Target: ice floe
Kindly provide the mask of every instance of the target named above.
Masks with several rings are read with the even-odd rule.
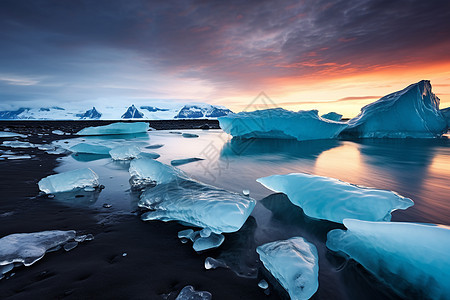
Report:
[[[4,138],[17,137],[26,138],[27,136],[22,134],[11,132],[0,131],[0,138]]]
[[[313,218],[329,220],[338,223],[342,223],[343,219],[350,218],[371,221],[390,221],[391,217],[391,212],[397,209],[405,209],[415,204],[412,200],[391,191],[369,188],[355,185],[332,178],[312,175],[303,173],[293,173],[285,175],[275,175],[257,179],[257,181],[273,191],[285,193],[292,203],[302,208],[306,215]]]
[[[344,224],[348,230],[335,229],[329,232],[327,238],[327,247],[333,251],[346,254],[358,262],[383,282],[390,286],[402,296],[408,299],[450,299],[450,287],[449,283],[450,269],[450,228],[446,226],[427,224],[392,222],[370,222],[351,219],[344,219]]]
[[[92,170],[88,168],[84,168],[65,172],[57,174],[51,175],[40,180],[38,184],[40,190],[48,194],[71,191],[77,188],[94,187],[99,187],[98,176]]]
[[[85,128],[78,132],[77,135],[115,135],[130,134],[147,132],[150,128],[148,123],[143,122],[127,123],[119,122],[103,126]]]
[[[132,160],[130,159],[138,158],[141,151],[140,147],[139,147],[135,145],[123,145],[114,148],[108,152],[113,160]]]
[[[70,147],[70,151],[74,152],[75,153],[96,154],[104,155],[108,155],[111,150],[111,148],[106,146],[94,144],[84,143],[80,143]]]
[[[250,112],[242,112],[235,114],[230,114],[226,116],[218,118],[221,128],[227,133],[234,137],[247,138],[273,138],[305,140],[326,139],[336,138],[348,125],[346,123],[333,121],[319,117],[317,110],[303,111],[296,112],[285,110],[280,107],[275,109],[269,109]]]
[[[34,148],[35,146],[35,145],[28,142],[14,141],[4,141],[1,145],[1,146],[13,148]]]
[[[260,257],[260,259],[264,266],[277,280],[289,294],[291,299],[295,300],[311,298],[318,289],[318,272],[319,268],[318,261],[318,255],[316,247],[301,237],[294,237],[287,240],[276,241],[259,246],[256,250]]]

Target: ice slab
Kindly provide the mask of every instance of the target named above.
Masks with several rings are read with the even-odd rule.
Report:
[[[191,285],[184,287],[180,292],[176,299],[177,300],[211,300],[212,298],[212,294],[206,291],[196,291]]]
[[[150,128],[148,123],[143,122],[127,123],[119,122],[117,123],[113,123],[105,126],[91,127],[85,128],[78,132],[77,135],[113,135],[130,134],[146,132],[151,129]]]
[[[132,160],[130,164],[129,172],[131,176],[140,179],[153,181],[158,184],[162,184],[169,183],[175,180],[179,177],[185,177],[184,173],[180,170],[171,167],[149,158],[139,158],[141,159]]]
[[[35,145],[28,142],[14,141],[4,141],[2,144],[2,146],[6,147],[15,148],[34,148],[35,146]]]
[[[53,129],[52,134],[59,135],[65,135],[66,133],[60,130],[54,130]]]
[[[0,131],[0,138],[2,138],[17,137],[26,138],[27,136],[22,134],[11,132]]]
[[[349,127],[343,131],[343,134],[355,137],[368,138],[429,138],[438,137],[447,131],[447,123],[443,115],[439,110],[439,98],[431,92],[433,91],[429,80],[423,80],[413,84],[402,90],[383,97],[377,101],[363,107],[360,114],[348,122]]]
[[[140,147],[139,147],[135,145],[122,145],[124,146],[120,146],[116,147],[109,151],[109,153],[111,156],[113,160],[128,160],[136,158],[138,158],[141,151]]]
[[[76,234],[75,230],[65,231],[53,230],[55,231],[47,231],[32,233],[21,233],[8,235],[0,239],[0,266],[8,265],[14,263],[22,263],[26,266],[31,265],[43,257],[47,250],[48,250],[64,243],[74,238]]]
[[[73,190],[77,188],[94,187],[99,186],[98,177],[91,169],[86,168],[84,169],[79,169],[70,171],[48,176],[40,180],[38,184],[40,190],[48,194],[51,193],[56,193],[69,191]]]
[[[152,210],[142,215],[143,220],[181,221],[202,228],[209,228],[213,233],[234,232],[239,230],[245,222],[252,211],[256,203],[254,199],[211,186],[191,179],[176,169],[172,167],[153,160],[144,160],[139,159],[131,162],[130,171],[131,174],[138,174],[147,173],[149,178],[159,183],[154,187],[149,188],[142,194],[138,205]],[[144,165],[146,167],[136,171],[138,165]],[[145,169],[145,173],[141,170]]]
[[[174,166],[184,165],[185,164],[202,160],[204,159],[195,157],[193,158],[179,159],[173,160],[171,161],[171,165]]]
[[[218,118],[221,128],[227,133],[234,137],[247,138],[270,138],[306,140],[325,139],[329,139],[336,138],[348,125],[345,123],[332,121],[319,117],[317,110],[303,111],[294,112],[279,108],[274,109],[269,109],[250,112],[242,112],[235,114],[230,114],[226,116]]]
[[[329,112],[329,113],[322,115],[321,118],[322,118],[334,121],[341,121],[342,117],[342,115],[334,112]]]
[[[291,299],[295,300],[311,298],[318,289],[318,272],[319,268],[318,261],[318,255],[316,247],[301,237],[294,237],[290,239],[272,242],[259,246],[256,250],[260,257],[261,261],[265,267],[277,280],[289,294]]]
[[[109,150],[110,152],[111,148],[101,145],[92,144],[86,143],[80,143],[71,147],[70,150],[71,151],[75,153],[97,154],[104,155],[109,155]]]
[[[439,225],[393,222],[370,222],[351,219],[345,219],[344,224],[348,230],[335,229],[328,233],[326,245],[330,250],[346,254],[358,262],[378,278],[390,286],[398,293],[406,299],[450,299],[450,287],[449,283],[450,269],[450,227]]]
[[[339,223],[342,223],[345,218],[353,218],[361,220],[374,221],[390,221],[391,217],[391,212],[397,209],[405,209],[415,204],[412,200],[391,191],[369,188],[355,185],[332,178],[318,176],[302,173],[293,173],[285,175],[275,175],[257,179],[257,181],[273,191],[285,193],[292,203],[302,208],[305,214],[310,217],[318,219],[323,219]]]

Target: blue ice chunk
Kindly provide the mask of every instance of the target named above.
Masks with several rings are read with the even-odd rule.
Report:
[[[31,233],[21,233],[8,235],[0,239],[0,267],[6,265],[13,263],[22,263],[26,266],[31,265],[43,257],[47,250],[48,250],[64,243],[74,238],[76,234],[75,230],[65,231],[54,230],[52,231],[46,231]]]
[[[146,158],[141,158],[131,161],[129,171],[130,175],[138,179],[151,180],[158,184],[170,183],[180,177],[186,177],[182,171],[161,163],[152,159]]]
[[[438,137],[447,131],[447,123],[439,108],[440,99],[432,92],[431,82],[425,79],[420,82],[413,84],[402,90],[383,97],[377,101],[363,107],[360,114],[348,122],[349,127],[342,132],[344,134],[356,137],[367,138],[429,138]]]
[[[294,173],[285,175],[275,175],[257,179],[257,181],[273,191],[285,193],[292,203],[302,208],[305,214],[310,217],[318,219],[323,219],[335,222],[340,223],[346,218],[352,218],[370,221],[390,221],[391,217],[391,212],[397,209],[405,209],[415,204],[412,200],[391,191],[369,188],[355,185],[332,178],[318,176],[302,173]]]
[[[226,116],[218,118],[221,128],[227,133],[234,137],[247,138],[270,138],[306,140],[325,139],[331,139],[335,138],[348,126],[346,123],[329,120],[319,117],[317,110],[303,111],[296,112],[285,110],[280,107],[275,109],[269,109],[250,112],[242,112],[235,114],[230,114]]]
[[[197,291],[190,285],[183,288],[175,300],[211,300],[212,298],[212,294],[206,291]]]
[[[109,151],[109,155],[110,154],[112,159],[115,160],[130,160],[136,158],[138,158],[141,151],[140,147],[139,147],[135,145],[123,145],[114,148]]]
[[[64,192],[73,190],[77,188],[94,187],[99,186],[98,177],[91,169],[86,168],[84,169],[79,169],[70,171],[48,176],[40,180],[38,184],[40,190],[48,194],[52,193]]]
[[[101,145],[92,144],[84,143],[80,143],[71,147],[70,150],[71,151],[75,153],[97,154],[104,155],[109,155],[109,150],[110,152],[111,148]]]
[[[296,300],[311,298],[318,289],[318,272],[319,268],[318,261],[318,255],[316,247],[301,237],[294,237],[290,239],[272,242],[259,246],[256,250],[260,257],[260,259],[264,266],[277,280],[289,294],[291,299]]]
[[[334,121],[341,121],[342,117],[342,115],[334,112],[329,112],[329,113],[322,115],[321,118],[322,118]]]
[[[206,237],[202,237],[201,235],[194,241],[193,245],[193,249],[197,252],[205,251],[206,250],[217,248],[222,244],[225,238],[222,234],[211,233],[210,235]]]
[[[395,290],[399,294],[407,299],[450,299],[450,287],[449,283],[450,273],[450,227],[441,225],[394,222],[370,222],[351,219],[345,219],[343,223],[348,230],[334,229],[328,233],[326,245],[330,250],[346,254],[361,264],[370,272]]]
[[[78,132],[77,135],[113,135],[130,134],[147,132],[150,128],[148,123],[143,122],[127,123],[119,122],[103,126],[85,128]]]

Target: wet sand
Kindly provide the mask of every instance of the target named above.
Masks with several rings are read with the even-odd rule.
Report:
[[[81,234],[94,234],[94,240],[81,243],[74,249],[68,252],[61,250],[47,254],[39,261],[29,267],[20,267],[13,270],[14,276],[0,280],[0,299],[175,299],[179,291],[186,285],[192,285],[197,290],[206,290],[213,294],[213,299],[278,299],[284,296],[273,291],[268,297],[257,285],[259,280],[239,277],[232,271],[227,269],[205,270],[203,264],[207,256],[214,256],[214,251],[198,255],[191,247],[182,244],[177,237],[177,232],[186,228],[176,223],[150,222],[142,222],[135,213],[116,215],[110,213],[107,208],[93,209],[68,207],[42,197],[36,197],[39,193],[37,182],[42,178],[54,173],[59,155],[51,155],[36,149],[14,149],[12,151],[34,155],[33,159],[0,161],[1,178],[0,183],[0,238],[13,233],[32,232],[47,230],[75,230]],[[74,132],[86,126],[99,126],[88,121],[75,125],[60,121],[28,121],[18,122],[6,121],[0,123],[0,131],[9,128],[14,132],[32,134],[27,140],[32,143],[44,144],[56,139],[66,139],[71,137],[51,134],[47,136],[37,136],[38,133],[48,133],[57,129],[67,132]],[[159,122],[159,129],[186,129],[190,127],[180,127],[182,123],[178,121]],[[190,122],[191,128],[205,124],[204,120],[200,122]],[[207,121],[208,125],[218,121]],[[3,151],[9,149],[0,147]]]

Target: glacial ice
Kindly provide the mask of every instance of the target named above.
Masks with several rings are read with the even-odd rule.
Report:
[[[329,113],[322,115],[321,118],[322,118],[334,121],[341,121],[342,117],[342,115],[334,112],[329,112]]]
[[[57,174],[51,175],[40,180],[38,184],[40,190],[48,194],[52,193],[64,192],[73,190],[77,188],[91,187],[95,187],[99,186],[98,177],[91,169],[85,168],[83,169],[78,169]]]
[[[140,147],[139,147],[135,145],[123,145],[114,148],[111,150],[109,152],[113,160],[128,160],[136,158],[138,158],[141,151]]]
[[[405,209],[415,204],[412,200],[399,195],[391,191],[375,189],[359,186],[341,181],[333,178],[317,176],[303,173],[292,173],[285,175],[275,175],[257,179],[257,181],[266,187],[276,192],[281,192],[286,194],[292,203],[302,208],[306,215],[313,218],[329,220],[338,223],[342,223],[343,219],[348,218],[371,221],[390,221],[391,217],[391,212],[397,209]]]
[[[64,243],[74,238],[76,234],[75,230],[65,231],[54,230],[52,231],[46,231],[31,233],[21,233],[8,235],[0,239],[0,267],[14,263],[22,263],[26,266],[31,265],[43,257],[47,250],[48,250]]]
[[[17,137],[26,138],[27,136],[22,134],[11,132],[7,132],[4,131],[0,132],[0,138],[4,138]]]
[[[396,292],[407,299],[450,299],[450,287],[449,283],[450,269],[450,227],[440,225],[394,222],[370,222],[351,219],[345,219],[344,224],[348,230],[335,229],[328,233],[326,246],[332,251],[345,253],[365,267],[369,271],[382,281],[393,288]]]
[[[235,114],[231,114],[218,118],[221,128],[227,133],[234,137],[247,138],[270,138],[306,140],[325,139],[332,139],[337,137],[348,125],[342,122],[337,122],[319,117],[317,110],[303,111],[296,112],[285,110],[280,107],[275,109],[269,109],[250,112],[242,112]]]
[[[71,147],[70,150],[71,151],[75,153],[97,154],[104,155],[109,155],[109,150],[110,152],[111,148],[101,145],[92,144],[84,143],[80,143]]]
[[[130,134],[147,132],[150,128],[148,123],[141,122],[129,123],[118,122],[103,126],[85,128],[78,132],[77,135],[113,135]]]
[[[177,166],[187,164],[189,163],[199,161],[204,159],[200,158],[194,157],[195,158],[178,159],[170,161],[172,166]]]
[[[429,138],[438,137],[447,131],[447,123],[443,115],[439,110],[440,99],[432,93],[432,88],[429,80],[423,80],[411,85],[406,88],[383,97],[377,101],[363,107],[360,114],[348,122],[349,126],[341,133],[350,136],[364,138]]]
[[[147,160],[139,159],[131,162],[130,169],[130,174],[147,178],[157,182],[156,186],[148,189],[142,194],[138,205],[152,210],[142,215],[143,220],[181,221],[202,228],[209,228],[213,233],[234,232],[239,230],[245,222],[252,211],[256,203],[254,199],[211,186],[191,179],[179,170],[154,160]]]
[[[294,237],[287,240],[276,241],[259,246],[256,250],[260,257],[261,261],[265,267],[278,281],[289,294],[291,299],[295,300],[300,299],[310,299],[318,289],[318,272],[319,268],[318,261],[318,255],[316,247],[301,237]]]
[[[196,291],[192,286],[188,285],[183,288],[180,292],[175,300],[211,300],[212,298],[212,294],[206,291]]]

